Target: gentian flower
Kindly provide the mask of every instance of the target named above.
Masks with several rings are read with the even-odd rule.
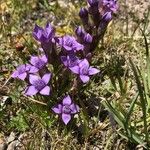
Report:
[[[89,76],[96,74],[100,72],[99,70],[95,68],[90,66],[88,61],[86,60],[88,59],[83,59],[79,64],[73,67],[70,67],[70,69],[73,73],[78,74],[83,83],[87,83],[89,81],[90,77]]]
[[[55,36],[54,38],[55,34],[55,29],[49,24],[51,23],[47,23],[45,27],[46,28],[42,28],[37,25],[36,24],[33,32],[33,37],[42,44],[41,45],[41,46],[43,50],[44,51],[47,58],[48,58],[48,62],[51,63],[52,59],[52,52],[54,55],[55,51],[55,38],[54,40]]]
[[[36,94],[39,93],[42,95],[50,95],[50,87],[48,86],[49,80],[50,82],[51,74],[49,73],[47,74],[45,74],[42,78],[36,75],[29,75],[29,79],[30,85],[26,88],[25,93],[27,95],[31,96]]]
[[[31,66],[28,64],[24,64],[22,65],[21,65],[18,67],[17,68],[12,74],[11,77],[16,78],[23,80],[25,80],[25,79],[27,76],[28,71],[29,71]]]
[[[33,37],[38,41],[42,43],[47,43],[51,42],[53,37],[54,37],[55,31],[53,27],[52,27],[50,23],[47,23],[45,27],[46,28],[41,28],[41,27],[37,25],[36,24],[34,29],[33,32]]]
[[[57,106],[52,108],[52,109],[55,113],[60,115],[64,123],[67,125],[68,123],[71,119],[72,115],[78,113],[79,111],[79,106],[73,103],[69,95],[67,96],[63,99],[62,104],[58,104]]]
[[[66,56],[61,56],[61,60],[66,67],[71,67],[75,66],[80,62],[79,58],[74,55],[75,54],[71,54]]]
[[[84,46],[76,41],[76,40],[73,36],[65,35],[67,36],[63,36],[62,38],[59,38],[58,44],[63,47],[66,51],[71,52],[75,52],[81,50],[83,50]]]
[[[39,56],[31,56],[30,62],[32,65],[30,68],[30,73],[34,73],[39,71],[41,69],[46,65],[48,61],[46,56],[45,55],[41,56],[37,57]]]

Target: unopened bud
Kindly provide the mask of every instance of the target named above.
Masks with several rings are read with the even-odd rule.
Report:
[[[88,33],[87,33],[84,38],[85,43],[92,43],[92,38],[93,40],[92,36]]]

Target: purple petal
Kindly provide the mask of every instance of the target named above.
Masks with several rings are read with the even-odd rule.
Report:
[[[111,12],[106,12],[102,17],[102,21],[110,22],[112,20],[112,16]]]
[[[84,41],[87,43],[92,43],[93,38],[92,37],[89,33],[87,33],[84,38]]]
[[[30,64],[26,64],[26,71],[29,71],[32,66]]]
[[[23,73],[19,75],[18,76],[19,79],[24,80],[26,78],[27,74],[26,72],[24,73]]]
[[[75,66],[73,67],[69,67],[69,68],[73,73],[78,74],[79,74],[79,66]]]
[[[12,73],[11,77],[16,78],[17,78],[18,74],[18,71],[16,70]]]
[[[46,64],[48,60],[47,58],[44,54],[41,58],[41,60],[45,62]]]
[[[29,86],[26,91],[25,94],[29,96],[31,96],[37,94],[38,91],[36,90],[34,86]]]
[[[100,72],[101,71],[95,68],[90,67],[88,71],[89,71],[89,75],[92,75],[96,74]]]
[[[71,119],[71,115],[69,114],[64,114],[63,112],[62,117],[62,119],[65,124],[67,125],[68,123]]]
[[[36,75],[29,75],[29,82],[32,84],[34,84],[35,81],[41,79]]]
[[[70,105],[71,113],[71,114],[75,114],[75,113],[79,112],[79,106],[73,103],[73,104]]]
[[[69,95],[63,99],[63,105],[70,105],[71,103],[71,99]]]
[[[79,64],[79,66],[80,68],[84,66],[89,67],[89,61],[88,63],[87,59],[83,59]]]
[[[51,34],[52,28],[52,27],[50,23],[47,23],[45,27],[45,30],[49,36],[50,32]]]
[[[62,112],[62,105],[60,104],[59,103],[57,107],[53,107],[52,110],[57,114],[61,114]]]
[[[74,47],[73,45],[73,49],[77,51],[85,49],[83,48],[85,47],[81,44],[77,42],[76,42]]]
[[[51,87],[47,86],[43,88],[39,93],[43,95],[50,95],[50,88]]]
[[[33,65],[35,65],[39,58],[36,56],[31,56],[30,63]]]
[[[52,39],[55,33],[55,30],[51,25],[50,23],[47,23],[45,29],[46,35],[47,33],[47,38],[51,39],[51,37]]]
[[[17,68],[18,74],[20,74],[20,72],[25,72],[26,70],[26,65],[24,64],[22,65],[21,65],[18,67]]]
[[[74,50],[73,49],[73,48],[69,46],[65,45],[63,45],[64,49],[68,51]]]
[[[83,83],[87,83],[89,80],[90,79],[89,76],[84,75],[80,75],[80,79],[81,79]]]
[[[40,41],[43,31],[43,29],[37,25],[36,24],[33,32],[33,36],[36,40]]]
[[[42,80],[46,83],[47,85],[51,77],[51,75],[52,74],[49,73],[45,74],[42,78]]]
[[[33,66],[31,66],[29,72],[31,73],[35,73],[39,71],[39,69]]]

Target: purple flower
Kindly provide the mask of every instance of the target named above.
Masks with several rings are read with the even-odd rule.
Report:
[[[51,74],[49,73],[47,74],[45,74],[42,78],[36,75],[29,75],[29,81],[31,85],[27,87],[26,91],[25,89],[25,94],[31,96],[36,94],[39,93],[42,95],[50,95],[50,87],[48,86],[49,80],[50,82]]]
[[[79,106],[73,103],[72,102],[72,101],[69,95],[67,96],[63,99],[62,104],[58,104],[57,106],[52,108],[53,111],[57,114],[61,115],[61,117],[64,123],[67,125],[68,123],[71,119],[72,114],[75,114],[79,112]]]
[[[59,40],[58,44],[63,47],[66,51],[70,51],[71,53],[71,51],[75,52],[81,50],[83,50],[84,46],[76,41],[76,40],[73,36],[66,35],[66,36],[61,37],[63,38],[59,38]]]
[[[118,9],[118,7],[117,0],[100,0],[99,3],[99,9],[102,14],[104,14],[106,12],[111,12],[116,13]]]
[[[78,74],[83,83],[87,83],[89,81],[90,77],[88,76],[96,74],[100,72],[99,70],[93,67],[90,67],[89,65],[89,61],[88,63],[87,59],[83,59],[79,64],[75,66],[70,68],[70,69],[73,73]]]
[[[61,56],[61,60],[66,67],[71,67],[75,66],[80,62],[79,58],[74,55],[75,54],[71,54],[66,56]]]
[[[51,42],[53,37],[54,37],[55,31],[53,27],[52,27],[50,23],[47,23],[45,27],[46,28],[41,28],[41,27],[37,25],[36,24],[34,29],[33,32],[33,37],[38,41],[42,43],[47,43]]]
[[[30,69],[30,65],[28,64],[24,64],[22,65],[21,65],[18,67],[17,68],[12,74],[11,77],[21,79],[21,80],[25,80],[26,76],[27,78],[27,73]]]
[[[44,67],[47,63],[48,61],[45,55],[41,56],[37,57],[39,56],[31,56],[30,62],[33,66],[30,67],[30,73],[34,73],[38,71]]]

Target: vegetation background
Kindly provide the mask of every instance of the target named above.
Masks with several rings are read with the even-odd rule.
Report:
[[[49,20],[56,28],[57,34],[62,35],[67,33],[74,34],[75,27],[81,23],[78,14],[80,8],[86,5],[86,0],[1,0],[0,3],[0,150],[27,150],[50,149],[54,150],[71,149],[110,150],[108,149],[119,150],[128,150],[135,149],[139,150],[146,149],[150,149],[150,59],[149,55],[150,33],[150,5],[149,0],[118,0],[119,6],[119,11],[114,17],[113,21],[109,24],[106,35],[102,41],[101,41],[94,59],[95,64],[101,68],[101,76],[96,78],[90,85],[86,93],[90,95],[87,107],[90,118],[87,134],[83,136],[81,131],[86,128],[83,126],[77,126],[77,131],[71,131],[66,134],[66,129],[62,130],[61,126],[57,125],[53,118],[50,118],[48,112],[44,110],[44,105],[31,98],[28,98],[21,94],[22,89],[22,85],[9,77],[17,65],[29,59],[29,55],[35,53],[37,48],[36,44],[32,36],[32,32],[35,24],[36,23],[42,26]]]

